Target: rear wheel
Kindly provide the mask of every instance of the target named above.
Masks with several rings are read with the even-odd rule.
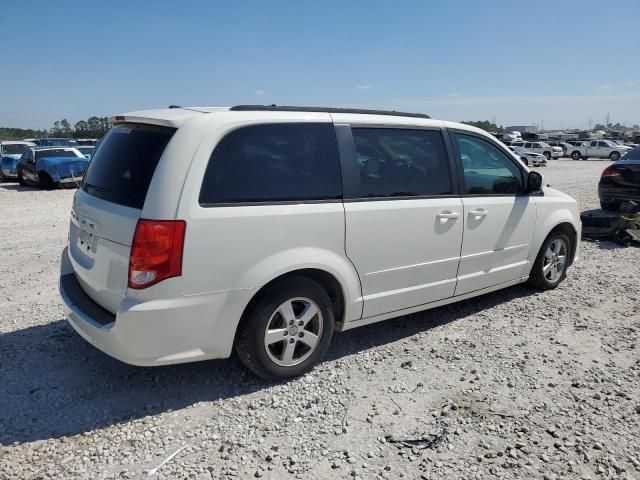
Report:
[[[546,151],[544,153],[543,151],[543,155],[547,158],[545,159],[549,160],[551,159],[551,153],[547,151]]]
[[[551,233],[544,242],[533,266],[529,279],[529,283],[541,290],[547,290],[556,288],[566,277],[566,272],[570,255],[571,242],[565,231],[558,230]]]
[[[312,369],[315,364],[323,357],[329,346],[334,331],[334,314],[330,298],[325,290],[317,283],[303,276],[291,276],[265,291],[243,316],[238,328],[235,343],[236,352],[244,364],[257,375],[268,380],[283,380],[301,375]]]
[[[615,151],[610,153],[609,158],[613,161],[617,161],[620,157],[621,156],[619,152]]]
[[[7,180],[3,172],[2,171],[1,167],[0,169],[0,183],[2,183],[6,181]]]
[[[38,174],[39,183],[39,187],[42,189],[48,190],[53,188],[53,182],[51,178],[48,174],[44,173],[39,173],[41,174]]]
[[[581,158],[582,157],[580,152],[578,151],[574,151],[573,153],[572,151],[571,158],[574,160],[580,160]]]

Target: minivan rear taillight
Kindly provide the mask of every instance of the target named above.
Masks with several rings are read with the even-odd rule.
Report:
[[[139,289],[148,287],[168,278],[180,276],[182,268],[182,259],[186,222],[181,220],[165,221],[140,219],[136,227],[131,248],[129,267],[129,279],[128,284],[130,288]]]

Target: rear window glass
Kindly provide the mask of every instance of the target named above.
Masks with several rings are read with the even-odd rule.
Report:
[[[51,149],[49,150],[36,151],[36,161],[42,158],[63,157],[78,157],[77,153],[73,150],[61,149]]]
[[[341,198],[342,193],[339,158],[333,124],[268,124],[249,126],[233,131],[221,140],[214,150],[205,173],[199,199],[200,205],[207,206],[218,204],[244,202],[248,203],[259,202],[321,200]]]
[[[82,187],[87,193],[114,203],[138,209],[142,209],[154,173],[159,160],[165,148],[175,132],[173,128],[139,124],[122,124],[111,129],[103,139],[93,155],[83,181]]]

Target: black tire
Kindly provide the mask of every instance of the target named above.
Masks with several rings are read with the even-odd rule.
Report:
[[[579,151],[575,151],[571,153],[571,158],[574,160],[580,160],[582,157],[581,153]]]
[[[26,186],[26,184],[22,175],[22,173],[19,169],[17,173],[18,181],[19,185],[24,186]]]
[[[38,180],[39,180],[38,184],[39,188],[46,190],[48,190],[52,189],[54,185],[52,180],[50,176],[48,174],[44,173],[39,173],[38,176]]]
[[[609,157],[611,161],[616,161],[620,159],[620,153],[616,151],[610,153]]]
[[[547,151],[543,152],[543,154],[546,158],[548,162],[551,158],[551,153]]]
[[[238,356],[248,369],[263,379],[279,381],[299,376],[309,371],[322,359],[330,344],[333,335],[335,319],[331,301],[326,291],[317,283],[303,276],[292,275],[266,290],[248,309],[244,314],[238,327],[235,340],[235,349]],[[271,359],[265,345],[265,334],[268,326],[280,306],[289,300],[297,298],[307,298],[316,304],[321,314],[317,321],[322,327],[315,349],[311,351],[310,355],[300,363],[289,366],[278,365],[275,361]],[[286,348],[286,340],[283,340],[284,348]]]
[[[568,266],[568,262],[572,254],[572,244],[569,237],[564,230],[553,230],[544,241],[532,268],[529,278],[529,284],[541,290],[546,290],[555,289],[565,279]],[[566,247],[564,268],[561,274],[556,280],[552,281],[548,279],[543,270],[546,252],[549,247],[555,240],[561,240]]]
[[[620,201],[612,200],[600,200],[601,209],[603,210],[610,211],[618,211],[621,204],[621,202]]]
[[[8,180],[5,178],[4,173],[3,174],[1,167],[0,169],[0,183],[3,183]]]

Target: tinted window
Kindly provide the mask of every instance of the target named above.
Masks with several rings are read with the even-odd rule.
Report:
[[[3,154],[10,155],[16,155],[24,153],[28,147],[27,145],[21,144],[5,144],[7,145],[3,145],[0,147],[2,155]]]
[[[352,128],[355,144],[356,156],[360,174],[360,187],[357,196],[364,197],[415,196],[432,195],[444,195],[452,193],[449,166],[440,131],[370,128]]]
[[[42,158],[63,157],[79,157],[75,151],[66,149],[48,149],[46,150],[36,151],[35,156],[36,154],[36,161]]]
[[[167,144],[175,132],[173,128],[136,124],[122,124],[110,130],[95,151],[84,178],[82,187],[87,193],[121,205],[142,209],[150,183],[159,160]]]
[[[479,138],[460,134],[455,135],[464,170],[465,190],[467,194],[484,194],[488,195],[505,194],[516,194],[523,191],[522,172],[508,156],[492,144]]]
[[[273,124],[257,125],[241,128],[230,133],[220,141],[213,152],[205,173],[199,199],[200,205],[241,202],[260,202],[335,199],[342,197],[340,165],[334,128],[332,124]]]

